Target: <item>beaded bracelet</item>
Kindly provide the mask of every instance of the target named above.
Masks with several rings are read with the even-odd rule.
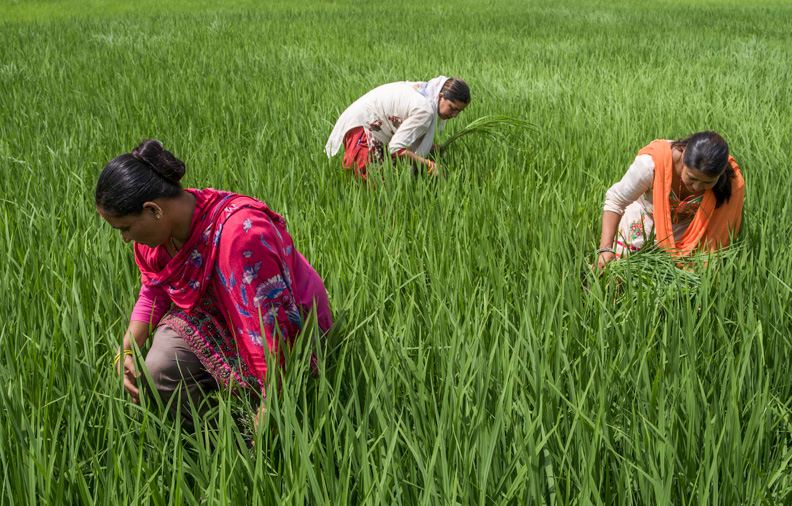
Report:
[[[609,252],[614,254],[615,256],[616,252],[614,249],[606,247],[602,248],[599,248],[596,252],[597,257],[598,256],[602,253],[605,252]]]

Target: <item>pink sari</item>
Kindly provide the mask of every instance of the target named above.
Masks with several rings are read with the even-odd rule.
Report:
[[[190,190],[197,200],[189,239],[172,260],[162,246],[152,248],[135,243],[135,256],[144,285],[164,288],[175,306],[160,322],[171,326],[188,344],[205,367],[221,383],[232,389],[236,386],[248,387],[263,392],[268,366],[264,344],[273,357],[283,357],[279,350],[281,344],[291,345],[302,327],[303,315],[316,305],[320,328],[327,331],[332,324],[324,285],[307,280],[319,277],[295,249],[282,217],[272,211],[263,203],[253,198],[212,189]],[[301,279],[294,279],[296,273]]]

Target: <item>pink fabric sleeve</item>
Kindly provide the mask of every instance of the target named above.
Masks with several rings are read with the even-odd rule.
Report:
[[[294,264],[294,279],[299,297],[298,303],[303,309],[307,313],[316,305],[317,316],[318,324],[323,331],[328,331],[332,325],[332,318],[325,286],[320,276],[300,253],[296,252]]]
[[[149,323],[152,327],[156,326],[171,306],[172,302],[163,286],[148,286],[144,284],[141,288],[138,299],[133,309],[130,320]]]

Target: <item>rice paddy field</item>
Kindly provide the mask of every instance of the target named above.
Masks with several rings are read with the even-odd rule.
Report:
[[[792,500],[792,223],[789,197],[792,135],[792,4],[784,1],[561,1],[449,0],[444,2],[214,1],[2,0],[0,12],[0,504],[789,504]],[[153,136],[187,163],[186,186],[230,190],[258,197],[285,216],[296,246],[324,278],[337,325],[323,341],[309,327],[294,347],[277,388],[273,381],[262,431],[253,434],[234,421],[245,408],[228,395],[193,434],[156,406],[131,404],[111,364],[140,285],[131,247],[97,215],[93,202],[94,185],[105,162]],[[747,182],[743,229],[729,253],[692,272],[678,270],[661,255],[646,253],[613,265],[600,279],[588,272],[597,245],[605,190],[622,176],[640,148],[656,138],[677,138],[709,128],[725,136]],[[347,105],[378,84],[400,80],[426,80],[440,74],[465,78],[471,87],[473,103],[435,138],[441,142],[478,117],[499,114],[533,123],[539,130],[505,129],[497,141],[469,135],[456,140],[441,160],[448,179],[414,178],[406,166],[376,168],[373,188],[356,181],[322,151],[333,124]],[[310,354],[317,356],[319,375],[311,374]]]

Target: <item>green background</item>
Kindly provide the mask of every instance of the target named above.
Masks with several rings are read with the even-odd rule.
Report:
[[[792,419],[790,199],[792,5],[786,2],[487,1],[405,2],[88,2],[0,1],[0,464],[2,503],[193,504],[268,504],[276,500],[297,504],[749,504],[789,502]],[[257,196],[286,218],[296,246],[325,279],[337,325],[322,348],[304,338],[295,349],[278,393],[272,392],[266,426],[249,452],[229,416],[239,403],[222,402],[218,422],[188,435],[158,410],[132,405],[110,365],[140,285],[131,249],[94,212],[93,186],[105,162],[153,136],[187,163],[186,186],[219,188]],[[655,138],[675,138],[710,128],[725,136],[747,182],[742,234],[726,259],[696,275],[648,271],[632,274],[628,263],[598,281],[584,277],[598,243],[603,194],[625,171],[639,149]],[[328,160],[322,149],[338,115],[352,101],[380,83],[428,79],[441,74],[466,79],[473,101],[437,140],[485,114],[504,114],[539,125],[542,134],[507,133],[502,143],[464,137],[440,160],[450,174],[444,182],[412,178],[407,167],[382,168],[372,189],[348,178],[338,158]],[[320,375],[312,376],[306,363],[312,351],[319,356]]]

